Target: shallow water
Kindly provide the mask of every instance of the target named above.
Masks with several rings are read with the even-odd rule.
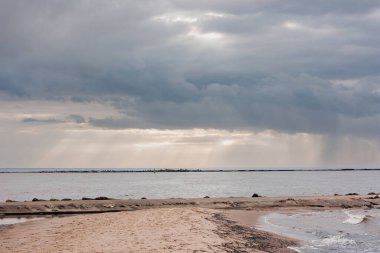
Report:
[[[192,197],[203,197],[207,195],[211,197],[250,196],[255,193],[266,196],[285,196],[330,195],[337,193],[357,192],[363,194],[373,191],[380,192],[380,185],[377,180],[380,176],[380,171],[294,171],[290,172],[185,172],[177,173],[173,172],[159,173],[0,173],[0,202],[9,199],[22,201],[29,200],[35,197],[44,199],[57,198],[70,198],[75,199],[86,197],[104,196],[123,199],[144,197],[151,198]]]
[[[272,213],[261,218],[257,228],[295,238],[303,241],[299,247],[293,249],[303,253],[323,253],[327,252],[346,253],[354,253],[361,252],[370,253],[380,252],[380,209],[373,209],[369,210],[351,210],[347,211],[341,210],[333,211],[313,212],[307,211],[299,213]]]
[[[19,223],[31,221],[38,220],[46,219],[46,217],[38,217],[28,218],[24,217],[10,218],[6,217],[8,218],[0,218],[0,226],[9,225]]]

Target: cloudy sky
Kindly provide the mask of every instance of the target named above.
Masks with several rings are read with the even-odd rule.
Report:
[[[375,0],[316,0],[312,1],[294,0],[146,0],[142,1],[114,0],[1,0],[0,8],[0,167],[287,167],[292,166],[355,167],[378,166],[380,161],[380,2]]]

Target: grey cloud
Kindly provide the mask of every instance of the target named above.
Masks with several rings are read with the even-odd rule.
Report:
[[[88,122],[87,121],[83,116],[79,115],[72,114],[74,115],[70,115],[69,114],[68,119],[73,121],[74,122],[79,124],[84,123]]]
[[[77,102],[99,101],[111,104],[123,113],[125,117],[113,118],[88,118],[78,115],[72,115],[63,120],[79,123],[88,123],[99,127],[122,128],[191,128],[195,127],[212,128],[245,129],[249,128],[270,129],[291,132],[305,132],[329,134],[379,134],[380,130],[368,126],[380,119],[379,72],[380,36],[377,30],[379,17],[373,14],[380,11],[380,4],[375,1],[334,0],[309,2],[296,0],[278,1],[163,1],[41,1],[4,1],[0,3],[0,29],[3,35],[0,40],[0,91],[16,96],[37,99],[70,99]],[[197,22],[168,22],[156,18],[166,16],[198,17]],[[359,80],[352,86],[337,84],[335,80],[352,80]],[[209,34],[221,33],[223,38],[206,39]],[[220,17],[206,16],[209,12],[226,14]],[[190,34],[195,31],[200,38]]]
[[[42,119],[32,118],[28,117],[30,118],[24,118],[22,121],[22,122],[27,123],[37,123],[50,124],[63,123],[64,121],[56,119],[50,118],[46,119]]]
[[[87,123],[87,122],[86,118],[80,115],[76,115],[74,114],[66,117],[64,118],[66,119],[47,118],[38,118],[28,117],[23,119],[22,122],[27,123],[33,123],[50,124],[69,123],[76,123],[78,124]]]

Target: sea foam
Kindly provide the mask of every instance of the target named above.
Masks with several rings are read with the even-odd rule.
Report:
[[[363,222],[367,221],[370,216],[362,214],[353,214],[347,211],[345,213],[348,217],[347,219],[342,222],[348,224],[353,224],[353,225],[362,223]]]

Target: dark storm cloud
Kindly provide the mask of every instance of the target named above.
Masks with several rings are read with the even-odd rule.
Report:
[[[126,116],[117,118],[89,119],[88,123],[99,127],[120,128],[190,128],[273,129],[290,132],[366,134],[375,135],[380,133],[373,125],[380,120],[380,61],[380,36],[377,31],[380,20],[380,4],[376,1],[335,0],[331,1],[223,1],[39,1],[1,1],[0,6],[0,90],[13,96],[35,99],[70,99],[77,102],[100,101],[111,104]],[[79,123],[88,122],[82,117],[73,116],[70,120]]]

